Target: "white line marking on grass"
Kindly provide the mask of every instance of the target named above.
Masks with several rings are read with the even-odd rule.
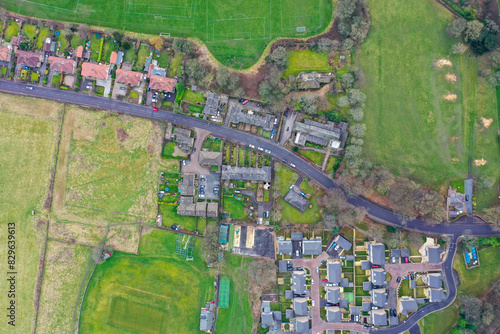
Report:
[[[69,12],[76,13],[77,11],[79,0],[76,6],[76,9],[74,10],[67,9],[60,7],[44,4],[39,3],[27,0],[20,0],[19,6],[20,5],[21,7],[21,2],[30,3],[28,4],[37,5],[44,7],[52,8],[60,10]]]
[[[126,288],[131,289],[137,291],[155,296],[169,300],[171,300],[171,298],[163,295],[160,295],[146,291],[128,286],[120,284],[105,280],[97,278],[92,278],[94,279],[111,284],[117,285]]]

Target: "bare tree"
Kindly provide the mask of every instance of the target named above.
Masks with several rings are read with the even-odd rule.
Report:
[[[82,24],[78,26],[78,33],[81,39],[82,38],[84,40],[88,39],[89,37],[90,30],[87,24]]]

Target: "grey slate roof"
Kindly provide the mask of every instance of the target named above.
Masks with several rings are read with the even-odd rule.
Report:
[[[385,248],[384,244],[380,243],[372,243],[368,245],[368,247],[369,261],[373,264],[377,265],[381,265],[385,264]]]
[[[298,145],[304,146],[307,142],[311,142],[325,146],[329,145],[336,149],[342,149],[345,144],[345,139],[342,141],[342,134],[347,134],[348,133],[335,126],[333,122],[322,123],[306,119],[304,122],[295,122],[293,129],[296,133],[294,143]]]
[[[430,302],[440,302],[445,299],[445,297],[444,290],[441,288],[428,288],[427,292],[430,300]]]
[[[366,282],[363,282],[363,291],[371,291],[372,289],[372,283],[368,281],[364,281]]]
[[[401,314],[406,315],[417,311],[418,307],[416,300],[413,298],[404,296],[400,298],[400,306]]]
[[[201,309],[200,318],[200,330],[203,331],[210,331],[212,327],[213,321],[214,315],[213,317],[213,312],[210,311],[205,308],[203,308]]]
[[[341,287],[348,287],[349,285],[349,279],[347,278],[342,278],[340,284]]]
[[[194,197],[192,196],[180,196],[179,205],[177,208],[177,213],[180,215],[195,216],[196,214],[196,205],[194,202]]]
[[[271,312],[273,313],[274,320],[277,321],[281,321],[282,317],[282,315],[280,311],[275,311]]]
[[[285,299],[289,300],[293,299],[293,296],[294,294],[292,290],[285,290]]]
[[[379,309],[377,310],[372,310],[371,313],[371,318],[370,316],[371,321],[374,325],[375,326],[383,326],[387,325],[387,315],[385,311],[386,310]]]
[[[287,319],[291,319],[295,317],[293,309],[286,309],[285,314],[285,318]]]
[[[341,262],[337,261],[328,261],[327,264],[327,276],[328,282],[338,284],[340,283],[342,276],[341,278],[342,271]]]
[[[296,315],[307,315],[308,311],[307,299],[305,298],[294,298],[293,301],[293,309]]]
[[[201,151],[199,154],[199,164],[203,166],[218,166],[222,165],[222,153],[220,152],[205,151]]]
[[[278,252],[280,255],[284,255],[286,254],[291,255],[292,253],[292,244],[291,240],[278,240]]]
[[[336,304],[339,303],[340,299],[340,287],[326,287],[326,299],[328,303]]]
[[[361,313],[361,308],[358,306],[352,306],[352,304],[349,308],[350,310],[350,314],[353,315],[360,315]]]
[[[305,271],[294,271],[292,274],[292,278],[293,288],[292,288],[295,294],[305,294],[306,290],[306,280]]]
[[[320,238],[313,238],[315,239],[303,240],[302,244],[303,248],[303,254],[306,255],[318,255],[322,253],[322,243]]]
[[[181,148],[188,149],[193,147],[195,138],[191,137],[191,130],[177,127],[175,127],[173,131],[173,135],[176,139],[176,142]]]
[[[222,179],[235,180],[257,181],[261,181],[270,182],[271,180],[271,166],[265,166],[260,168],[246,167],[237,167],[226,165],[222,165]]]
[[[212,202],[211,202],[207,204],[207,217],[216,218],[218,217],[218,203]]]
[[[427,257],[428,255],[428,259],[429,263],[440,263],[441,261],[441,254],[443,251],[443,249],[438,245],[434,246],[427,247],[426,252]]]
[[[303,239],[303,233],[301,232],[292,232],[291,235],[291,240],[294,241],[302,241]]]
[[[355,256],[353,255],[346,255],[346,261],[355,261]]]
[[[296,332],[301,333],[309,333],[310,328],[309,325],[309,321],[307,317],[301,316],[295,318],[295,328]]]
[[[238,108],[232,108],[230,118],[230,122],[235,124],[242,123],[253,125],[260,127],[267,131],[271,131],[274,125],[274,121],[275,117],[270,114],[265,114],[262,116],[254,112],[245,112]]]
[[[219,103],[219,95],[214,93],[209,92],[207,98],[205,106],[203,110],[203,113],[207,115],[213,116],[217,114],[217,110]]]
[[[327,307],[326,310],[327,322],[331,322],[329,323],[336,322],[341,322],[341,311],[339,307],[335,306],[333,307]]]
[[[349,251],[352,247],[352,243],[344,237],[343,236],[339,234],[335,239],[334,242],[335,242],[342,248],[347,251]]]
[[[397,258],[401,257],[401,250],[399,249],[391,249],[390,254],[391,257],[395,257]]]
[[[379,307],[384,307],[386,304],[387,298],[385,289],[373,289],[371,292],[371,296],[372,304]]]
[[[272,312],[268,311],[269,312],[263,312],[261,313],[262,327],[265,328],[270,327],[274,325],[274,320]]]
[[[195,175],[190,173],[186,173],[184,174],[183,175],[183,180],[181,185],[180,186],[180,194],[183,196],[194,196],[194,183]]]
[[[361,262],[361,269],[364,270],[370,270],[371,268],[371,263],[369,261],[365,260],[364,260],[362,261]]]
[[[365,311],[370,311],[372,308],[372,304],[369,302],[362,302],[362,310]]]
[[[279,271],[280,273],[285,272],[287,272],[287,261],[285,260],[280,260],[278,263]]]
[[[424,279],[424,281],[429,287],[434,288],[438,288],[442,287],[442,282],[444,279],[443,275],[439,273],[429,273]]]
[[[341,299],[339,302],[339,307],[342,308],[347,308],[349,304],[349,301],[346,299]]]
[[[410,249],[408,248],[403,248],[399,251],[401,251],[401,257],[410,257],[411,253],[410,255]]]
[[[298,210],[303,213],[307,208],[309,205],[309,201],[307,200],[301,195],[292,189],[290,189],[284,198],[285,201]]]
[[[371,270],[371,280],[374,285],[385,285],[386,283],[386,274],[384,269],[380,268],[374,268],[372,269]]]

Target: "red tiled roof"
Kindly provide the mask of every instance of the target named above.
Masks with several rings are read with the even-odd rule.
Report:
[[[11,54],[11,50],[9,48],[5,47],[0,47],[0,61],[9,61],[10,59]]]
[[[76,64],[75,60],[70,60],[63,58],[51,56],[49,57],[50,69],[66,73],[70,73],[73,74],[75,70]]]
[[[176,83],[176,79],[165,77],[160,76],[156,75],[152,75],[151,77],[150,75],[150,81],[149,85],[150,89],[159,90],[167,92],[173,92],[175,88]]]
[[[13,38],[12,36],[11,44],[14,46],[19,46],[21,41],[22,41],[22,37],[20,36],[14,36]]]
[[[81,45],[77,47],[77,54],[76,56],[80,58],[83,56],[83,45],[82,47]]]
[[[101,65],[85,62],[82,65],[82,76],[90,77],[103,80],[107,80],[108,79],[109,71],[109,67],[104,65]]]
[[[16,52],[17,62],[18,64],[27,66],[32,67],[38,67],[40,66],[43,59],[43,55],[38,53],[29,52],[25,51],[17,50]]]
[[[111,54],[110,61],[111,64],[116,64],[117,56],[117,52],[113,51]]]
[[[143,77],[143,73],[135,71],[129,71],[120,69],[116,69],[116,81],[120,83],[125,83],[134,86],[138,86]]]

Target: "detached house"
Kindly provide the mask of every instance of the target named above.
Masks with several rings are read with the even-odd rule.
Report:
[[[117,69],[116,72],[116,82],[126,84],[132,86],[139,86],[141,83],[143,79],[143,73],[135,71],[131,71],[119,69]]]
[[[40,67],[43,61],[43,55],[38,53],[29,52],[25,51],[17,50],[16,52],[17,64],[20,65],[29,67],[33,68],[37,68]]]
[[[76,66],[76,61],[69,59],[62,58],[58,57],[50,56],[48,60],[50,65],[50,70],[53,71],[60,72],[68,74],[74,74]]]
[[[175,91],[175,87],[177,82],[176,79],[161,76],[155,75],[150,75],[149,89],[154,90],[166,92],[173,92]]]
[[[11,61],[12,53],[12,48],[10,45],[7,47],[0,47],[0,61],[4,61],[9,62]]]
[[[91,79],[106,80],[109,78],[109,67],[104,65],[101,65],[85,62],[82,65],[82,76],[86,77]]]

